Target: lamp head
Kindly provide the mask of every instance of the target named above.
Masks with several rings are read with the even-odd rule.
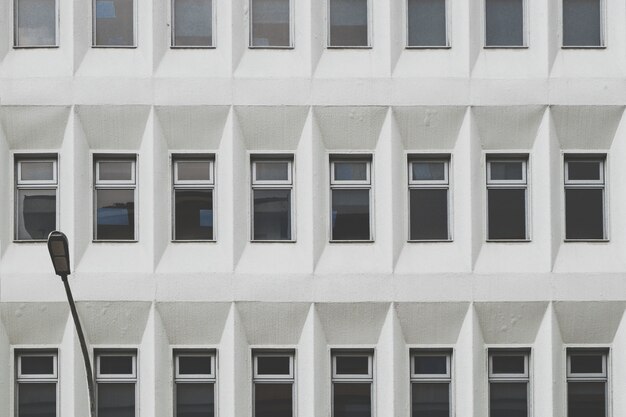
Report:
[[[48,237],[47,245],[56,274],[62,277],[67,277],[70,273],[70,265],[68,241],[66,236],[64,233],[57,231],[52,231]]]

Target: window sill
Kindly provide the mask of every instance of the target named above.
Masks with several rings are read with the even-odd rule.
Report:
[[[407,50],[429,50],[433,49],[438,50],[436,49],[443,50],[447,50],[453,48],[449,45],[445,46],[408,46],[409,45],[405,46],[406,51]]]
[[[13,240],[13,243],[20,244],[39,244],[43,243],[43,244],[47,243],[47,240],[45,239],[32,239],[28,240]]]
[[[293,46],[253,46],[249,45],[247,49],[254,50],[293,50],[296,48]]]
[[[328,45],[327,44],[326,49],[331,50],[343,50],[347,49],[364,50],[369,50],[374,48],[371,46],[332,46]]]
[[[370,244],[376,242],[373,240],[330,240],[329,243],[334,244]]]
[[[198,50],[215,49],[218,47],[214,46],[190,46],[176,45],[172,45],[171,44],[170,49],[175,50]]]
[[[485,45],[484,44],[483,49],[489,50],[506,49],[511,49],[522,50],[529,49],[529,47],[525,45],[521,45],[513,46],[515,45],[510,46],[498,45]]]
[[[292,244],[298,242],[295,240],[250,240],[250,243],[254,244],[261,243],[261,244],[268,243],[283,243]]]
[[[485,242],[488,243],[529,243],[533,241],[530,239],[486,239]]]
[[[138,49],[137,45],[92,45],[91,48],[94,49]]]
[[[111,240],[92,240],[92,243],[100,244],[105,243],[137,243],[140,241],[136,240],[124,240],[116,239],[118,240],[113,239]]]
[[[418,243],[416,244],[423,243],[449,243],[453,242],[453,239],[423,239],[421,240],[407,240],[407,243]]]
[[[15,50],[19,50],[40,49],[58,49],[61,47],[58,45],[34,45],[30,46],[26,45],[13,45],[13,49]]]
[[[212,240],[171,240],[171,243],[177,244],[180,243],[184,244],[187,243],[214,243],[218,242],[214,239]]]
[[[608,239],[564,239],[563,242],[568,243],[608,243],[611,241]]]
[[[565,50],[578,49],[598,50],[608,49],[607,48],[606,46],[561,46],[561,49]]]

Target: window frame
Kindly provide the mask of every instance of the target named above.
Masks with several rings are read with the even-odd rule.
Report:
[[[565,50],[570,49],[606,49],[607,47],[607,9],[605,0],[599,0],[600,12],[600,45],[564,45],[564,14],[565,12],[563,4],[564,0],[559,1],[560,13],[559,17],[560,23],[560,48]]]
[[[450,416],[455,416],[454,389],[453,378],[454,372],[454,368],[453,356],[454,352],[453,348],[445,348],[413,347],[409,347],[409,367],[410,365],[409,379],[410,415],[413,415],[413,403],[412,388],[413,384],[448,384],[448,400]],[[419,374],[415,373],[415,356],[428,357],[445,356],[447,365],[447,374]]]
[[[293,348],[271,348],[264,347],[260,348],[251,348],[250,352],[252,360],[251,366],[251,388],[252,410],[252,416],[256,416],[256,403],[255,388],[256,384],[278,384],[291,385],[292,395],[292,413],[293,417],[297,416],[297,398],[296,375],[296,357],[297,351]],[[290,364],[290,375],[257,374],[258,356],[266,357],[279,356],[281,357],[288,356]]]
[[[12,14],[13,18],[11,19],[13,23],[13,49],[32,49],[41,48],[45,49],[60,48],[60,0],[55,0],[55,45],[19,45],[19,9],[18,4],[20,0],[12,0],[9,7],[12,7]]]
[[[138,23],[139,19],[138,12],[138,0],[133,0],[133,41],[132,45],[104,45],[96,44],[97,34],[97,29],[96,2],[99,0],[90,0],[92,16],[91,23],[92,26],[91,31],[92,37],[91,48],[97,48],[130,49],[134,49],[138,47]]]
[[[483,49],[529,49],[529,37],[530,25],[528,20],[529,18],[528,4],[530,0],[522,0],[522,45],[487,45],[487,2],[490,0],[483,0],[483,23],[482,27],[483,31]]]
[[[569,384],[579,382],[604,382],[605,417],[609,417],[613,414],[611,408],[612,405],[611,384],[612,379],[610,370],[611,366],[611,350],[609,347],[595,346],[566,346],[565,351],[566,362],[565,365],[565,415],[569,417]],[[571,364],[570,357],[573,352],[577,355],[602,355],[603,359],[603,366],[604,372],[602,376],[599,374],[572,374],[570,371]]]
[[[491,385],[501,383],[526,383],[526,401],[527,417],[533,416],[533,409],[531,363],[532,349],[523,347],[507,348],[497,347],[487,349],[488,360],[487,373],[487,397],[488,415],[491,415]],[[524,372],[512,374],[494,374],[492,370],[493,362],[493,356],[524,356]]]
[[[214,394],[214,415],[217,415],[218,405],[218,391],[217,386],[218,382],[217,369],[217,350],[213,348],[196,348],[176,347],[172,349],[173,367],[173,416],[177,417],[177,388],[178,384],[213,384]],[[197,356],[210,357],[211,361],[211,374],[179,374],[179,356]]]
[[[326,49],[373,49],[373,19],[372,0],[365,0],[367,3],[367,45],[363,46],[334,46],[330,44],[331,40],[331,10],[330,3],[335,0],[325,0],[326,10],[326,22],[327,20],[326,29]]]
[[[211,0],[211,8],[212,12],[211,19],[211,45],[175,45],[175,41],[176,37],[175,32],[175,2],[178,0],[169,0],[169,15],[171,28],[169,32],[170,34],[170,49],[217,49],[216,34],[216,22],[217,0]]]
[[[96,348],[93,350],[94,364],[94,389],[96,414],[97,414],[99,402],[98,393],[98,385],[110,383],[134,383],[134,396],[135,408],[134,413],[135,417],[139,416],[139,382],[139,372],[138,349],[134,348]],[[100,356],[132,356],[133,374],[111,374],[103,376],[100,373]]]
[[[13,351],[13,377],[14,393],[13,397],[14,403],[14,416],[19,417],[19,384],[55,383],[56,398],[55,415],[60,417],[60,383],[59,360],[59,352],[58,348],[14,348]],[[21,358],[25,356],[53,356],[53,374],[22,375],[21,370]]]
[[[248,4],[249,12],[249,19],[248,30],[249,34],[248,39],[248,49],[268,49],[272,50],[291,49],[295,49],[295,14],[294,10],[296,1],[292,0],[288,0],[289,4],[289,46],[274,46],[270,45],[266,46],[257,46],[253,45],[253,26],[254,22],[253,13],[253,5],[252,3],[256,0],[247,0]]]
[[[410,37],[409,12],[409,0],[404,0],[404,4],[405,10],[403,14],[405,22],[405,49],[409,50],[432,49],[451,49],[450,34],[450,24],[449,20],[450,6],[450,0],[444,0],[444,9],[445,27],[446,45],[410,45],[409,42]]]
[[[371,410],[370,417],[374,417],[376,413],[375,364],[375,348],[362,348],[340,347],[330,347],[331,367],[331,379],[330,388],[331,392],[330,411],[330,416],[334,417],[335,400],[334,397],[334,385],[344,383],[352,383],[369,384],[370,388],[370,408]],[[368,375],[359,374],[355,375],[349,375],[345,374],[337,376],[336,372],[336,356],[368,356]]]
[[[14,153],[12,157],[13,161],[13,215],[12,228],[13,226],[13,242],[18,243],[36,243],[45,242],[47,239],[19,239],[18,234],[20,217],[19,212],[19,190],[55,190],[55,229],[59,229],[60,219],[60,202],[59,159],[59,155],[55,153],[48,154],[28,153]],[[25,162],[53,162],[53,179],[49,180],[21,180],[21,165]]]

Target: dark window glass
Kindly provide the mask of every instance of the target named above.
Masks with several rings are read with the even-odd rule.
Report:
[[[174,15],[174,46],[212,46],[212,0],[175,0],[173,13]],[[179,176],[180,174],[180,163],[179,165]]]
[[[603,369],[603,357],[601,354],[595,355],[582,355],[570,354],[570,373],[578,373],[597,374],[601,374],[605,372]]]
[[[291,240],[291,190],[287,189],[253,189],[254,203],[254,240]]]
[[[370,240],[370,222],[369,189],[332,189],[332,240]]]
[[[178,371],[180,375],[193,375],[202,374],[207,375],[212,373],[211,366],[211,356],[197,356],[178,356]]]
[[[27,181],[49,181],[54,179],[54,162],[50,161],[25,161],[20,163],[21,169],[21,175],[20,180]],[[24,0],[20,0],[20,4],[25,1]]]
[[[412,383],[412,417],[450,417],[450,406],[449,383]]]
[[[288,162],[255,162],[256,179],[258,181],[287,181],[289,178],[289,170],[290,166]]]
[[[490,417],[528,417],[527,383],[490,383]]]
[[[257,356],[257,374],[262,375],[290,375],[290,356]]]
[[[261,47],[277,47],[290,47],[290,19],[289,0],[251,0],[252,12],[252,46]]]
[[[513,180],[517,181],[519,180],[523,180],[523,163],[518,161],[500,161],[496,162],[489,162],[490,166],[491,180]]]
[[[371,417],[371,383],[333,383],[333,417]]]
[[[211,178],[211,163],[206,160],[204,161],[177,161],[177,170],[178,180],[183,181],[209,181]],[[177,0],[177,5],[180,0]],[[189,0],[182,0],[187,1]]]
[[[97,199],[97,221],[96,240],[134,240],[134,194],[134,190],[122,189],[100,189],[96,191]]]
[[[358,47],[368,46],[368,9],[367,0],[330,0],[330,37],[329,46],[342,47]]]
[[[98,383],[97,390],[97,417],[135,417],[135,383]]]
[[[187,190],[177,189],[175,193],[175,240],[213,240],[213,198],[211,190]]]
[[[414,374],[437,375],[445,375],[448,373],[447,366],[447,356],[414,356]]]
[[[109,181],[127,181],[132,180],[133,168],[133,162],[129,161],[102,161],[98,163],[99,175],[98,180]]]
[[[563,0],[563,46],[602,46],[601,33],[601,5],[600,0]]]
[[[441,162],[414,162],[411,164],[412,172],[412,179],[416,181],[441,181],[445,180],[445,163]]]
[[[18,240],[47,239],[50,232],[56,229],[56,190],[52,189],[47,190],[25,189],[19,189],[17,192],[18,206],[18,213],[17,236]]]
[[[57,417],[56,391],[57,391],[56,383],[18,383],[18,417]]]
[[[213,417],[215,408],[214,395],[214,383],[176,383],[176,417]]]
[[[446,0],[408,0],[408,46],[418,47],[423,46],[447,46],[446,11]]]
[[[566,199],[565,203],[566,239],[604,239],[604,226],[603,189],[565,189],[565,195]]]
[[[255,383],[254,402],[254,417],[292,417],[293,413],[293,397],[292,399],[293,385],[290,383],[283,384],[277,383]]]
[[[567,161],[568,173],[568,180],[585,181],[596,181],[601,179],[601,168],[602,164],[597,161]]]
[[[133,375],[133,356],[99,356],[99,373],[103,375]]]
[[[486,0],[486,46],[524,46],[523,25],[524,7],[523,0]]]
[[[369,375],[369,356],[336,356],[336,375]]]
[[[335,180],[340,181],[363,181],[367,180],[367,162],[334,162]]]
[[[525,356],[521,355],[501,355],[494,354],[492,357],[492,374],[525,374]]]
[[[488,190],[488,239],[515,239],[517,240],[526,239],[526,189],[511,189],[493,188]]]
[[[56,45],[56,15],[57,17],[55,0],[18,0],[16,3],[17,9],[16,18],[17,33],[16,46],[52,46]]]
[[[449,238],[448,227],[448,189],[410,189],[410,240],[446,240]]]
[[[568,382],[568,417],[606,417],[606,387],[605,382]]]
[[[94,45],[99,46],[134,46],[134,0],[95,0],[95,24]]]
[[[54,356],[21,356],[21,375],[54,375]]]

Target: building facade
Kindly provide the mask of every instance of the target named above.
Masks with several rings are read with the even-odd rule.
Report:
[[[617,417],[626,415],[626,325],[622,322],[626,296],[626,148],[626,5],[616,0],[481,1],[368,0],[215,0],[211,1],[83,0],[0,0],[0,417],[45,416],[84,417],[89,409],[83,362],[62,285],[53,272],[44,239],[52,228],[66,232],[70,242],[73,289],[94,365],[99,416],[342,417],[502,416]]]

